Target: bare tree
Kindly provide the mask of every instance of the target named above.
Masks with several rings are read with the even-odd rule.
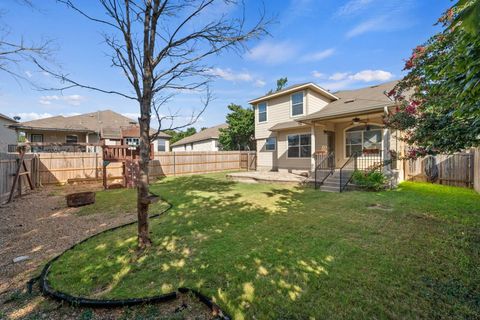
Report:
[[[0,71],[9,74],[16,80],[24,80],[29,81],[28,77],[26,77],[22,69],[22,64],[27,63],[32,60],[32,58],[44,60],[51,54],[51,41],[47,40],[42,40],[37,43],[27,43],[21,36],[19,40],[17,35],[13,35],[13,32],[4,24],[0,22]],[[30,0],[15,0],[18,4],[27,6],[33,9],[34,8]],[[0,19],[6,14],[6,10],[0,10]]]
[[[104,36],[106,43],[112,51],[111,59],[112,65],[121,69],[134,92],[122,92],[80,83],[65,75],[51,70],[36,61],[37,65],[44,71],[49,73],[66,84],[58,90],[80,87],[115,94],[138,102],[140,110],[139,124],[140,128],[140,171],[137,192],[138,234],[138,244],[141,249],[152,244],[149,235],[148,214],[149,204],[148,167],[150,156],[150,143],[157,135],[149,135],[152,112],[159,121],[158,130],[162,129],[162,121],[173,121],[179,114],[174,112],[165,117],[160,110],[176,93],[193,90],[205,93],[205,99],[200,111],[191,115],[185,126],[190,125],[195,122],[208,104],[211,98],[208,86],[212,72],[210,66],[205,62],[207,58],[228,49],[241,52],[249,40],[263,36],[266,32],[266,26],[269,22],[261,11],[255,24],[247,29],[244,14],[239,18],[230,18],[226,15],[214,11],[216,4],[239,5],[243,7],[243,3],[237,3],[233,0],[98,0],[106,14],[101,17],[94,16],[80,7],[72,0],[57,0],[90,20],[111,29]],[[207,14],[216,14],[218,17],[208,19]]]

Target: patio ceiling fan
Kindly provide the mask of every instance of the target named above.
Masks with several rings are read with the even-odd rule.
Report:
[[[359,119],[361,118],[356,117],[352,119],[352,125],[357,125],[364,124],[365,126],[366,131],[369,131],[370,130],[370,126],[368,124],[368,119],[364,120]]]

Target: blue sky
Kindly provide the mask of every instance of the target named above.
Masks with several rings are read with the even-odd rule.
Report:
[[[226,52],[207,61],[212,67],[212,72],[218,76],[212,84],[213,100],[195,126],[199,127],[210,126],[224,122],[228,104],[233,102],[247,107],[248,100],[262,95],[275,86],[276,79],[287,76],[290,84],[312,81],[332,91],[361,87],[401,78],[404,61],[410,54],[412,48],[422,43],[440,29],[434,25],[441,13],[452,4],[447,0],[268,0],[262,4],[255,0],[246,0],[246,13],[250,24],[258,15],[258,11],[264,6],[268,16],[274,16],[276,21],[269,29],[271,35],[249,44],[249,51],[241,54]],[[48,39],[53,40],[54,48],[51,58],[63,71],[78,81],[108,89],[129,90],[128,84],[118,69],[110,67],[107,47],[103,44],[100,26],[86,20],[77,14],[52,0],[39,2],[37,9],[19,6],[17,2],[8,0],[0,5],[4,13],[1,23],[8,27],[10,40],[24,39],[27,43]],[[105,109],[110,109],[134,118],[138,113],[138,105],[123,98],[80,89],[72,89],[62,93],[39,91],[24,83],[18,83],[6,74],[0,72],[0,112],[11,116],[20,115],[24,121],[58,114],[69,115]],[[168,108],[187,117],[200,107],[200,96],[191,93],[177,95],[169,104]],[[24,64],[17,70],[36,83],[54,85],[49,77],[29,65]],[[238,14],[238,8],[219,5],[203,19],[215,18],[221,11],[233,15]],[[79,0],[80,4],[92,13],[102,13],[95,1]]]

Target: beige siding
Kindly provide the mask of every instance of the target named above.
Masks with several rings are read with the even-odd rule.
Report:
[[[330,102],[330,100],[322,95],[312,90],[308,90],[307,97],[307,114],[310,114],[319,111],[324,107]]]
[[[206,140],[185,144],[172,147],[172,151],[174,152],[191,151],[218,151],[218,147],[216,143],[217,139],[208,139],[210,140]]]
[[[269,151],[265,150],[265,147],[266,139],[259,139],[255,142],[257,142],[257,170],[267,171],[276,170],[277,168],[277,160],[278,140],[277,143],[277,147],[275,151]]]
[[[255,139],[263,139],[268,137],[271,135],[270,128],[279,123],[292,121],[302,116],[301,115],[294,117],[291,116],[291,96],[293,94],[287,94],[283,96],[277,97],[266,101],[267,105],[267,121],[259,123],[258,120],[258,110],[257,105],[254,106],[255,112]],[[328,104],[330,100],[318,93],[311,90],[303,90],[304,93],[304,116],[314,112],[317,112]]]
[[[14,122],[1,118],[0,119],[0,152],[5,152],[5,154],[8,150],[8,145],[11,144],[15,144],[17,140],[17,138],[15,130],[13,130],[7,127],[9,125],[13,124]]]
[[[77,135],[78,137],[78,142],[81,143],[85,143],[86,141],[86,135],[85,133],[77,132],[71,132],[51,131],[26,131],[28,140],[31,141],[31,135],[34,134],[39,134],[43,135],[43,142],[46,143],[66,143],[66,136],[69,135]]]

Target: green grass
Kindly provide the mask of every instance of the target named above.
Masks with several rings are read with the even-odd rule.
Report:
[[[471,190],[420,183],[403,183],[397,190],[373,193],[353,192],[339,194],[323,193],[312,189],[270,184],[244,184],[227,181],[222,173],[167,179],[151,187],[174,204],[174,208],[162,218],[150,220],[154,246],[140,256],[136,251],[135,225],[96,237],[63,255],[52,267],[50,277],[53,287],[77,295],[101,298],[141,297],[171,291],[181,286],[194,288],[211,297],[236,319],[413,318],[480,318],[480,196]],[[130,206],[126,199],[134,199],[134,190],[98,192],[96,211],[106,202]]]

